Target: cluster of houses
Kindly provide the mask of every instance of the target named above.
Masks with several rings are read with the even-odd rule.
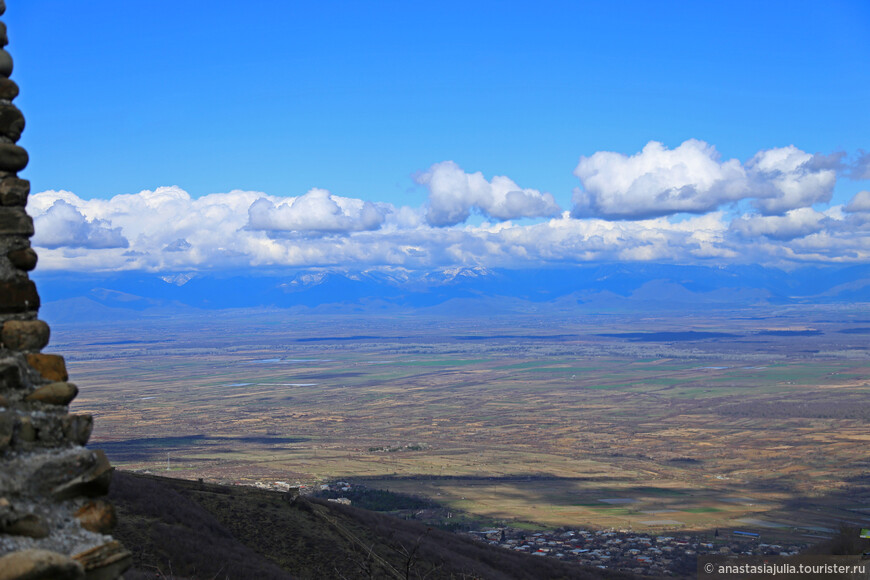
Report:
[[[795,555],[807,545],[764,543],[759,533],[731,530],[704,536],[687,534],[667,535],[644,534],[627,530],[600,530],[566,529],[536,532],[505,527],[466,533],[478,540],[501,547],[541,557],[551,557],[606,569],[625,571],[640,575],[663,576],[680,576],[694,574],[698,555]],[[353,485],[345,481],[336,481],[319,485],[320,492],[331,492],[340,496],[329,501],[350,505],[350,500],[340,495],[365,486]],[[284,482],[257,482],[256,487],[305,495],[317,491],[318,486],[312,487]],[[429,512],[432,520],[444,518],[443,509],[411,510],[415,519],[427,519],[424,512]]]
[[[552,557],[607,569],[628,571],[641,575],[668,576],[694,572],[698,554],[792,555],[798,553],[804,546],[763,543],[757,534],[736,534],[731,532],[712,538],[688,535],[671,536],[642,534],[629,531],[603,530],[563,530],[532,533],[510,528],[469,532],[473,537],[493,545],[542,557]]]
[[[351,490],[351,484],[344,481],[338,481],[313,487],[297,482],[291,483],[284,481],[257,481],[252,484],[245,482],[235,481],[234,485],[252,486],[256,488],[265,490],[286,492],[292,489],[298,489],[303,496],[309,493],[313,493],[317,488],[321,491],[332,491],[336,492],[341,491],[346,492]]]

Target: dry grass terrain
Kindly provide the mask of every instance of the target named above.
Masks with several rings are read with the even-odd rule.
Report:
[[[304,317],[258,312],[150,322],[129,327],[104,324],[72,330],[55,324],[51,351],[66,353],[71,376],[82,390],[72,410],[93,413],[97,419],[93,445],[105,449],[116,466],[209,481],[313,483],[340,478],[431,497],[449,506],[498,519],[551,526],[628,527],[649,530],[733,528],[765,531],[767,535],[826,536],[844,521],[870,526],[868,431],[870,415],[870,323],[860,311],[791,308],[775,313],[738,312],[703,316],[595,316],[553,320],[531,316],[501,320],[394,317]]]
[[[122,473],[117,473],[110,497],[120,513],[119,525],[112,533],[133,551],[134,567],[123,576],[132,580],[161,578],[262,580],[317,579],[335,578],[350,580],[393,579],[466,580],[479,577],[491,580],[602,580],[630,580],[633,575],[507,551],[461,536],[374,512],[305,497],[289,503],[286,494],[244,487],[233,487]]]

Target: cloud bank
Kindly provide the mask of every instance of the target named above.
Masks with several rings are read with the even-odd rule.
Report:
[[[88,271],[127,270],[170,272],[261,267],[333,267],[344,268],[399,267],[421,269],[454,266],[520,267],[600,261],[650,261],[680,263],[758,263],[780,265],[808,262],[857,263],[870,261],[870,191],[860,191],[843,205],[829,205],[839,175],[855,179],[861,161],[845,163],[843,154],[813,155],[792,146],[763,150],[744,162],[721,158],[713,145],[690,139],[672,150],[654,141],[633,155],[606,151],[580,158],[574,172],[581,184],[574,193],[572,210],[561,210],[553,195],[519,185],[508,177],[468,173],[451,160],[435,164],[415,178],[427,190],[428,198],[417,206],[404,206],[339,196],[319,188],[288,198],[238,190],[194,198],[177,186],[88,200],[67,191],[46,191],[30,196],[28,211],[34,216],[37,233],[32,242],[40,252],[40,268]],[[474,212],[487,221],[473,224],[468,221]]]

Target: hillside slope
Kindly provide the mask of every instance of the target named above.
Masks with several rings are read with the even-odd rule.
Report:
[[[222,578],[278,580],[287,578],[312,579],[403,578],[454,579],[566,579],[632,578],[628,575],[581,567],[547,558],[538,558],[480,544],[464,537],[363,509],[303,498],[291,504],[285,494],[248,488],[223,486],[118,472],[113,481],[110,497],[118,510],[120,523],[114,533],[135,555],[134,569],[124,576],[130,580],[146,578],[203,579]]]

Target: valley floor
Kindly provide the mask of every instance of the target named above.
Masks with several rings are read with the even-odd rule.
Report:
[[[510,527],[624,529],[653,534],[749,531],[777,544],[817,542],[836,534],[841,525],[870,525],[870,458],[867,451],[870,390],[870,361],[861,309],[789,308],[779,312],[737,312],[659,316],[598,315],[555,320],[535,316],[486,319],[366,317],[302,317],[272,312],[154,320],[137,326],[134,336],[126,325],[56,326],[51,349],[66,354],[72,379],[82,390],[72,410],[96,415],[93,446],[105,449],[115,466],[195,480],[274,487],[349,479],[374,487],[425,496],[449,508]]]

